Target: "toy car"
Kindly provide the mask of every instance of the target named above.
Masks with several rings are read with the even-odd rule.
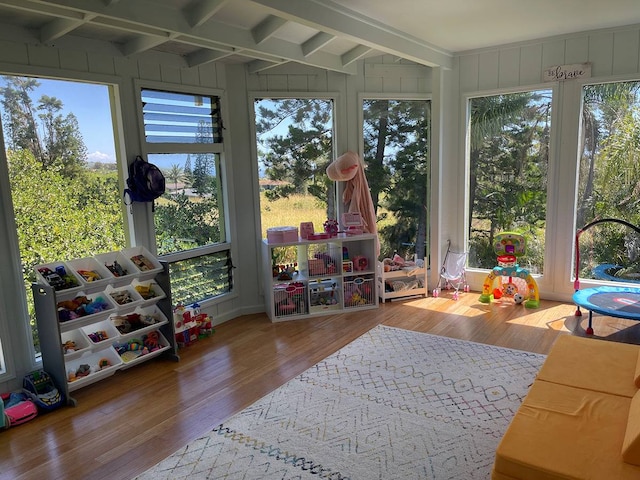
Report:
[[[49,374],[43,371],[36,371],[26,375],[23,379],[23,391],[28,394],[39,409],[49,411],[59,407],[64,403],[64,395],[59,392]]]

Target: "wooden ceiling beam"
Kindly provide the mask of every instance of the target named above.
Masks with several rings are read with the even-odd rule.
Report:
[[[229,0],[200,0],[187,7],[183,12],[189,23],[192,27],[200,26],[213,17],[223,6],[229,2]]]

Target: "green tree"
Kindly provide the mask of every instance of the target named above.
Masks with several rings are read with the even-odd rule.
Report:
[[[180,165],[176,164],[172,164],[170,169],[166,175],[167,180],[174,184],[174,190],[177,190],[179,181],[184,180],[184,172]]]
[[[538,271],[542,272],[544,230],[546,222],[546,202],[549,134],[551,114],[551,100],[547,91],[540,91],[474,98],[471,102],[469,205],[469,234],[470,264],[476,267],[489,268],[495,265],[495,254],[493,250],[493,240],[496,233],[507,230],[515,230],[525,234],[528,242],[527,261]]]
[[[60,170],[66,178],[81,174],[85,165],[87,152],[78,125],[76,117],[71,112],[64,117],[59,113],[64,106],[59,99],[45,95],[41,96],[36,107],[31,96],[40,83],[34,78],[4,76],[7,87],[0,88],[4,113],[4,124],[7,146],[14,150],[27,149],[47,168]],[[36,115],[36,111],[42,112]],[[39,123],[36,116],[40,119]]]
[[[380,228],[381,252],[382,256],[390,256],[396,251],[404,256],[414,253],[421,259],[426,255],[427,240],[428,188],[430,169],[430,102],[426,101],[368,100],[363,104],[364,120],[364,156],[367,167],[367,177],[376,214],[381,221],[380,206],[391,212],[394,221]]]
[[[294,193],[311,194],[327,205],[327,217],[336,219],[335,200],[335,183],[326,176],[326,168],[333,159],[333,125],[332,121],[333,109],[332,102],[318,99],[285,99],[287,100],[259,101],[256,116],[256,131],[261,154],[260,163],[264,166],[266,175],[269,179],[288,182],[269,191],[267,197],[272,199],[289,196]],[[285,135],[274,132],[287,132]]]

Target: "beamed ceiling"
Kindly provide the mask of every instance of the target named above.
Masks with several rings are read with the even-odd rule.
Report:
[[[640,23],[640,5],[637,0],[447,0],[104,0],[0,0],[0,39],[22,40],[28,43],[89,50],[105,48],[127,57],[154,51],[181,56],[186,69],[211,62],[247,63],[250,72],[258,72],[291,62],[354,75],[356,61],[364,57],[386,54],[425,66],[451,68],[453,56],[458,52],[578,32]]]

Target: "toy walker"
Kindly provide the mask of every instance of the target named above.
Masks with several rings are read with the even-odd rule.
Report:
[[[517,304],[523,303],[526,308],[539,308],[539,292],[535,280],[526,269],[520,268],[517,262],[518,258],[525,254],[526,242],[524,236],[511,232],[505,232],[496,235],[493,247],[496,254],[498,266],[494,267],[484,281],[482,294],[478,300],[482,303],[489,303],[493,300],[504,298],[511,299]]]

